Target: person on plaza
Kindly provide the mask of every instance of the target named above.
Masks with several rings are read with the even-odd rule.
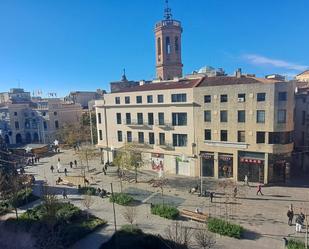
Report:
[[[105,176],[106,174],[106,170],[104,166],[102,170],[104,174]]]
[[[54,167],[55,166],[51,165],[50,169],[53,174],[54,168]]]
[[[196,208],[195,211],[195,213],[200,214],[201,214],[201,212],[199,208]]]
[[[195,186],[189,190],[189,193],[196,193],[198,190],[198,185]]]
[[[293,219],[294,215],[293,209],[292,206],[291,206],[288,211],[287,213],[288,221],[288,225],[291,226],[292,224]]]
[[[37,156],[37,162],[39,162],[40,158],[41,157]]]
[[[245,175],[244,180],[244,185],[249,186],[249,184],[248,175]]]
[[[73,162],[71,160],[70,163],[69,162],[70,165],[71,170],[73,167]]]
[[[20,174],[24,174],[25,172],[24,168],[22,166],[20,169]]]
[[[104,166],[105,171],[107,171],[108,165],[106,162]]]
[[[214,192],[210,192],[210,201],[212,204],[214,196]]]
[[[31,161],[32,165],[34,165],[34,158],[32,158]]]
[[[56,185],[57,185],[64,180],[61,179],[61,177],[57,177],[59,178],[56,180]]]
[[[64,173],[66,177],[67,175],[67,168],[64,168]]]
[[[61,165],[59,161],[58,160],[57,167],[57,172],[60,173]]]
[[[236,198],[237,197],[237,193],[238,191],[237,186],[235,186],[233,192],[233,197]]]
[[[77,160],[74,160],[74,164],[76,168],[77,166]]]
[[[101,189],[99,188],[97,188],[97,193],[99,197],[101,193]]]
[[[63,189],[63,197],[64,199],[68,199],[66,191],[66,189]]]
[[[260,184],[259,183],[257,187],[257,191],[256,195],[260,194],[259,193],[263,196],[262,189],[262,185]]]
[[[60,157],[59,156],[57,160],[58,160],[59,163],[60,161]]]

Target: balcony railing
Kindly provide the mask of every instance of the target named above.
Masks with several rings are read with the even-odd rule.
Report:
[[[148,149],[153,149],[154,145],[155,144],[151,144],[147,142],[140,142],[137,140],[133,140],[132,142],[138,147]]]
[[[160,141],[157,141],[156,145],[160,147],[165,150],[175,150],[175,145],[174,147],[172,143],[165,142],[161,143],[163,142],[160,143]]]
[[[145,120],[140,121],[142,120],[137,120],[131,119],[129,123],[128,120],[124,119],[123,122],[125,125],[130,126],[133,128],[135,127],[138,128],[146,127],[148,128],[153,126],[153,125],[148,123],[148,122],[143,121]]]
[[[159,122],[157,119],[155,123],[155,124],[162,129],[167,129],[171,130],[174,129],[174,125],[172,123],[168,122]]]

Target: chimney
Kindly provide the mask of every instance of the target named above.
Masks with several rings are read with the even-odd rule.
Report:
[[[140,82],[139,80],[139,85],[141,86],[145,84],[145,80],[141,80]]]
[[[242,74],[242,72],[241,68],[238,68],[235,73],[236,78],[241,78]]]

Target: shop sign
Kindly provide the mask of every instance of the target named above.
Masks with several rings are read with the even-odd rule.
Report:
[[[151,156],[151,161],[152,169],[156,171],[163,171],[164,165],[164,155],[159,153],[152,153]]]
[[[263,160],[258,159],[240,158],[240,162],[250,163],[257,164],[262,164],[263,162]]]

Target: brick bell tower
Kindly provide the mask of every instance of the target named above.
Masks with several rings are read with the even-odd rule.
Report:
[[[155,26],[156,52],[156,74],[158,79],[165,80],[170,80],[176,77],[182,77],[182,68],[183,66],[181,58],[181,37],[182,31],[181,22],[173,19],[172,15],[171,10],[168,5],[168,0],[166,0],[166,7],[164,11],[164,20],[159,21]]]

